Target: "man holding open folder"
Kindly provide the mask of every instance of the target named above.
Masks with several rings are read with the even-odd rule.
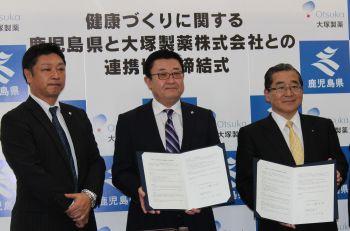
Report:
[[[298,107],[301,105],[303,96],[303,82],[300,74],[294,67],[289,64],[279,64],[270,68],[265,75],[265,88],[264,92],[266,101],[270,103],[272,107],[272,112],[268,117],[240,129],[238,137],[237,160],[237,173],[236,180],[237,188],[242,199],[250,209],[254,209],[255,198],[254,197],[254,191],[253,158],[256,158],[290,166],[308,164],[332,159],[336,160],[337,172],[337,183],[338,187],[344,182],[347,175],[348,165],[341,149],[337,135],[333,124],[331,120],[319,117],[305,115],[298,113]],[[338,230],[336,222],[330,222],[299,225],[287,224],[265,219],[257,219],[259,231],[282,231],[287,230],[314,231],[333,231]]]
[[[131,198],[127,223],[127,230],[142,230],[186,227],[190,230],[197,231],[216,231],[213,213],[211,208],[169,211],[147,211],[144,203],[145,193],[141,186],[136,154],[137,151],[150,152],[160,152],[177,153],[214,145],[220,143],[214,117],[210,110],[191,105],[179,100],[184,90],[184,72],[182,59],[177,53],[166,50],[160,50],[151,54],[144,63],[144,81],[153,94],[154,98],[151,102],[136,108],[119,116],[116,128],[116,136],[114,160],[112,171],[113,184],[125,194]]]

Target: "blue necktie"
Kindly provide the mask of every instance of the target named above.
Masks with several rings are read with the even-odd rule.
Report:
[[[174,111],[171,109],[165,109],[164,112],[167,113],[167,120],[165,126],[165,131],[166,147],[166,151],[169,153],[179,153],[180,151],[179,139],[176,133],[173,123],[172,119],[172,115]]]
[[[74,162],[69,144],[67,137],[61,125],[60,124],[56,114],[58,107],[56,106],[52,107],[50,107],[49,110],[52,116],[52,122],[59,136],[59,138],[63,146],[69,162],[70,169],[73,175],[74,181],[74,189],[76,193],[78,191],[77,176],[74,164]]]

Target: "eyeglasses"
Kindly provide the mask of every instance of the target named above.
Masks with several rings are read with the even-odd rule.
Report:
[[[285,93],[289,90],[294,93],[297,94],[302,92],[302,86],[298,85],[293,85],[287,86],[289,85],[285,85],[283,86],[279,86],[275,88],[271,87],[270,89],[269,87],[269,91],[274,91],[279,94],[283,94]]]
[[[152,76],[156,75],[161,80],[166,80],[170,78],[171,75],[174,79],[182,79],[184,77],[184,73],[180,71],[176,72],[171,72],[173,73],[164,72],[152,74],[150,75]]]

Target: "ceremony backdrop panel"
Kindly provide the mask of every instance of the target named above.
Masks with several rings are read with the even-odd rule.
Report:
[[[67,63],[67,85],[59,99],[85,109],[92,123],[100,151],[106,162],[107,168],[102,205],[95,210],[99,231],[125,231],[126,218],[129,199],[113,187],[111,181],[111,168],[114,149],[115,131],[118,115],[142,104],[152,97],[143,80],[142,62],[153,51],[164,48],[171,49],[181,54],[185,62],[185,90],[182,100],[213,110],[221,140],[226,145],[229,167],[236,204],[214,209],[217,229],[221,231],[255,230],[255,221],[252,213],[241,201],[235,186],[237,137],[239,128],[264,117],[272,110],[263,97],[264,74],[270,66],[283,62],[290,63],[302,72],[304,83],[304,99],[302,107],[302,113],[331,118],[336,128],[344,152],[349,160],[349,144],[350,110],[348,105],[350,88],[348,1],[344,0],[278,0],[262,1],[244,0],[188,1],[136,0],[131,2],[118,0],[50,1],[31,0],[27,1],[9,1],[1,3],[0,16],[0,117],[23,101],[28,97],[28,88],[22,76],[21,59],[26,49],[35,44],[43,42],[56,42],[63,48]],[[0,230],[9,230],[10,214],[15,198],[15,177],[0,152]],[[349,230],[347,214],[347,184],[338,191],[340,217],[338,222],[339,230]]]

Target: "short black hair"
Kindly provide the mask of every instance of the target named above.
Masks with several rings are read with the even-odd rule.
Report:
[[[66,64],[65,57],[63,53],[58,45],[54,43],[40,43],[42,44],[38,44],[34,45],[27,50],[24,55],[22,59],[22,67],[23,75],[26,81],[28,81],[27,80],[24,74],[24,69],[29,69],[32,73],[32,69],[35,65],[37,61],[39,56],[44,55],[48,55],[53,53],[58,55],[63,60],[64,64]]]
[[[291,64],[285,63],[282,63],[278,64],[269,68],[266,73],[264,78],[265,78],[264,84],[265,88],[265,90],[269,90],[272,84],[272,78],[273,74],[274,74],[281,71],[293,71],[297,74],[299,78],[299,82],[302,87],[303,85],[303,81],[301,77],[301,75],[298,70],[294,68]]]
[[[182,71],[184,70],[183,65],[183,60],[179,54],[173,51],[163,49],[154,52],[148,56],[148,57],[144,63],[143,65],[143,69],[144,75],[151,79],[152,79],[151,73],[150,72],[152,68],[155,61],[161,59],[176,59],[180,63]]]

